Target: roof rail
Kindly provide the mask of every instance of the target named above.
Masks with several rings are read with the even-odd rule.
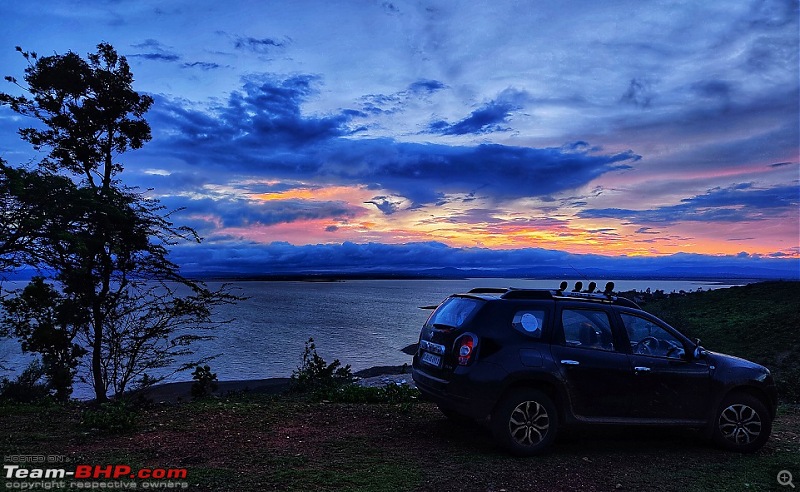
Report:
[[[478,287],[470,290],[468,293],[473,294],[502,294],[510,290],[506,288],[486,287]]]
[[[524,289],[508,288],[500,297],[504,299],[553,299],[553,291],[541,289]]]

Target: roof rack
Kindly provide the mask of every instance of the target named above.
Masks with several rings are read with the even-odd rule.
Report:
[[[586,290],[582,290],[584,283],[577,281],[572,291],[568,291],[568,284],[565,280],[557,289],[531,289],[509,288],[480,287],[471,289],[468,294],[498,294],[501,299],[578,299],[596,302],[613,304],[640,309],[639,305],[624,297],[613,295],[614,283],[608,281],[603,292],[596,291],[596,282],[590,282]]]

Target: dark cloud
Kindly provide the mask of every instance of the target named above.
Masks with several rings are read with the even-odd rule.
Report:
[[[269,200],[265,201],[244,199],[222,198],[185,199],[178,197],[167,197],[160,202],[168,209],[184,209],[183,215],[188,214],[199,218],[188,224],[205,234],[218,227],[235,228],[257,225],[267,226],[306,220],[327,219],[345,220],[355,217],[361,212],[358,208],[341,201],[321,201],[297,199]]]
[[[399,206],[403,201],[392,200],[388,197],[384,196],[377,196],[368,201],[364,203],[375,205],[380,211],[386,215],[391,215],[395,213],[399,208]]]
[[[772,36],[762,36],[753,41],[747,48],[742,65],[743,70],[760,75],[777,70],[784,70],[785,67],[793,63],[796,65],[798,55],[796,25],[794,39]]]
[[[506,126],[508,119],[512,112],[521,109],[528,96],[525,92],[508,89],[496,98],[474,111],[467,117],[453,124],[449,124],[444,121],[437,121],[430,124],[428,130],[433,133],[452,135],[479,134],[509,130]]]
[[[189,63],[184,63],[182,66],[185,68],[199,68],[203,70],[213,70],[221,68],[220,64],[209,62],[193,62]]]
[[[420,273],[430,269],[455,268],[478,270],[488,276],[527,272],[573,274],[575,270],[601,272],[613,275],[640,274],[644,271],[662,275],[684,275],[689,272],[696,276],[705,274],[727,275],[731,278],[752,275],[797,279],[800,263],[797,259],[787,260],[776,254],[773,258],[746,254],[733,256],[710,256],[694,254],[679,254],[663,257],[612,257],[596,255],[578,255],[557,251],[532,248],[509,250],[494,250],[483,248],[456,248],[435,242],[413,243],[394,245],[374,243],[358,244],[354,243],[309,245],[297,246],[280,242],[265,244],[222,241],[215,243],[177,247],[173,249],[171,257],[187,269],[200,268],[202,273],[222,273],[229,272],[259,274],[269,273],[392,272]]]
[[[394,4],[390,2],[384,2],[383,1],[382,6],[388,13],[393,14],[398,14],[400,13],[400,9]]]
[[[437,92],[445,89],[446,85],[439,81],[425,79],[421,79],[409,85],[407,89],[391,94],[372,94],[361,97],[362,110],[366,113],[371,114],[388,114],[397,113],[405,110],[408,105],[413,103],[420,99],[424,100],[429,96]]]
[[[599,176],[615,170],[627,169],[640,157],[631,151],[606,155],[582,141],[562,148],[534,148],[499,145],[457,146],[403,142],[390,139],[363,139],[349,138],[354,131],[347,126],[354,117],[352,110],[326,115],[303,114],[300,106],[315,93],[316,77],[299,75],[283,79],[264,76],[246,78],[242,91],[235,91],[225,104],[206,111],[188,108],[184,102],[158,98],[150,120],[157,138],[142,152],[152,152],[160,158],[168,157],[194,168],[225,170],[287,180],[314,180],[318,182],[365,185],[410,199],[414,205],[438,202],[444,193],[470,193],[480,189],[482,194],[499,198],[548,196],[584,185]],[[522,94],[511,91],[503,94],[502,100],[510,101],[520,98]]]
[[[260,54],[265,54],[269,53],[276,48],[283,48],[287,44],[283,41],[278,41],[274,39],[268,38],[240,37],[236,37],[234,40],[234,46],[236,49],[249,51]]]
[[[797,3],[793,1],[781,0],[759,0],[751,4],[751,9],[746,18],[750,27],[756,30],[763,29],[769,30],[797,23]]]
[[[172,62],[180,60],[180,56],[175,54],[155,53],[142,53],[140,54],[133,54],[127,56],[141,58],[148,60],[155,61],[163,61]]]
[[[179,132],[168,146],[177,145],[192,154],[194,149],[203,148],[205,152],[226,154],[230,158],[241,157],[247,160],[240,165],[249,166],[248,152],[257,152],[252,157],[255,161],[259,161],[258,152],[273,152],[280,148],[300,147],[350,133],[345,125],[352,117],[352,113],[344,112],[326,117],[303,116],[300,107],[301,103],[314,93],[315,77],[300,75],[277,81],[267,76],[245,78],[243,90],[233,92],[225,105],[217,107],[208,112],[186,108],[183,101],[174,101],[158,98],[152,118],[154,128],[161,125],[166,132]]]
[[[401,111],[404,107],[402,98],[396,94],[390,95],[377,94],[373,95],[368,95],[361,98],[361,103],[362,111],[366,114],[372,114],[374,115],[395,113]]]
[[[429,94],[445,89],[447,87],[442,82],[434,80],[426,80],[422,79],[413,83],[408,87],[408,91],[412,93],[418,94],[422,93]]]
[[[787,213],[796,213],[800,203],[797,186],[782,186],[771,188],[756,188],[751,184],[740,184],[725,188],[715,188],[702,195],[681,200],[681,204],[646,210],[638,210],[611,208],[603,209],[588,209],[577,213],[580,218],[613,218],[628,221],[635,224],[661,224],[666,225],[682,222],[730,222],[757,221]]]
[[[650,166],[668,168],[674,172],[696,172],[701,169],[713,173],[720,169],[731,170],[737,168],[743,171],[756,166],[764,166],[771,162],[782,162],[792,155],[797,155],[797,144],[800,140],[800,126],[797,122],[797,108],[800,104],[800,91],[795,87],[777,86],[772,91],[746,97],[739,91],[732,91],[729,101],[721,103],[702,99],[695,103],[661,111],[645,111],[619,118],[603,135],[593,135],[587,127],[586,139],[605,141],[609,145],[616,141],[617,145],[629,145],[631,140],[643,142],[682,142],[686,145],[674,147],[673,151],[664,156],[649,154],[648,159]]]
[[[654,93],[652,89],[652,85],[650,81],[643,79],[635,78],[630,81],[628,88],[621,97],[620,101],[626,103],[642,108],[648,108],[650,105],[654,97]]]
[[[631,152],[608,155],[598,155],[587,153],[565,153],[556,147],[541,149],[490,144],[460,147],[430,144],[401,143],[390,140],[338,140],[328,150],[327,163],[316,171],[320,174],[350,179],[358,183],[373,183],[419,203],[435,203],[440,200],[442,193],[467,193],[480,189],[482,194],[499,199],[542,196],[578,187],[607,172],[626,168],[639,157]],[[340,161],[333,161],[329,156],[336,156]]]
[[[733,90],[732,84],[726,81],[720,80],[705,80],[707,81],[698,82],[692,85],[692,88],[695,92],[703,97],[722,99],[727,101],[730,97]]]
[[[135,48],[146,50],[148,51],[144,53],[138,53],[127,55],[129,57],[143,58],[147,60],[173,62],[178,61],[182,58],[179,55],[175,53],[158,41],[154,39],[148,39],[143,42],[138,44],[132,45]]]

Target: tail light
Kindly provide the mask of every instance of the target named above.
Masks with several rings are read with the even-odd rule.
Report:
[[[467,333],[456,339],[454,346],[454,351],[458,361],[458,365],[465,366],[470,364],[474,360],[478,343],[478,339],[477,336],[471,333]]]

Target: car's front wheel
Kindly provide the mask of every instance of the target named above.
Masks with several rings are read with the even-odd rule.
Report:
[[[756,451],[764,445],[771,432],[772,419],[766,407],[757,397],[744,393],[735,393],[726,397],[721,404],[716,414],[713,435],[715,441],[721,446],[730,450],[747,453]]]
[[[552,443],[555,438],[558,426],[558,415],[553,401],[543,392],[533,389],[523,389],[511,393],[500,401],[491,417],[491,425],[494,436],[501,444],[514,454],[527,456],[541,453]]]

